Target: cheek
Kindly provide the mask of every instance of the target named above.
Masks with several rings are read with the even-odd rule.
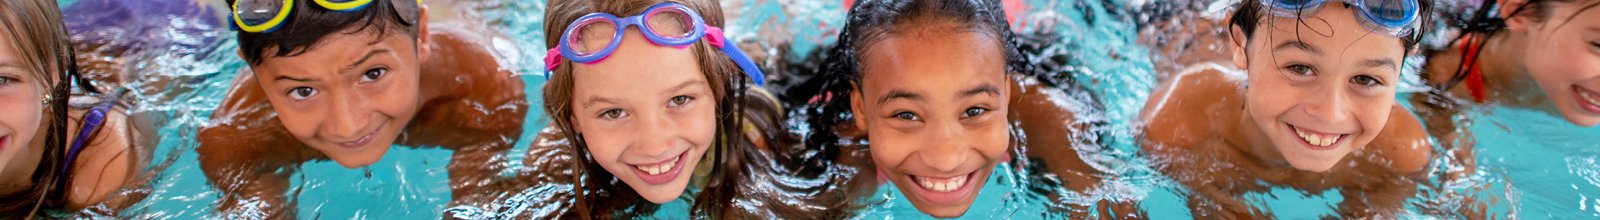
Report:
[[[698,106],[693,110],[680,117],[683,127],[679,128],[684,132],[685,138],[696,144],[696,147],[709,146],[718,133],[717,126],[718,119],[716,116],[715,106],[709,103],[700,103],[705,105]]]
[[[5,103],[0,105],[0,130],[5,130],[10,131],[11,136],[8,145],[16,145],[12,143],[26,143],[43,126],[44,114],[44,106],[38,99],[41,97],[30,97],[37,95],[23,94],[7,94],[3,91],[0,91],[0,103]]]
[[[415,115],[419,100],[419,87],[416,73],[406,75],[397,75],[392,82],[376,89],[368,94],[380,102],[370,103],[377,105],[372,107],[378,109],[384,113],[403,120],[398,120],[400,123],[408,120]]]
[[[880,167],[894,167],[901,163],[914,151],[926,144],[917,142],[917,138],[913,138],[915,134],[901,133],[901,132],[876,123],[881,123],[881,120],[869,120],[867,124],[868,128],[868,137],[869,149],[874,162]]]
[[[304,142],[308,142],[314,135],[324,118],[319,114],[312,113],[305,110],[288,107],[287,106],[300,103],[288,103],[292,101],[281,98],[272,98],[268,100],[272,103],[272,108],[277,114],[275,116],[280,123],[290,134]]]
[[[603,164],[608,164],[616,161],[621,153],[632,140],[628,138],[634,136],[618,134],[621,129],[602,127],[595,127],[595,123],[586,123],[584,119],[580,119],[574,123],[578,123],[585,128],[596,128],[594,129],[586,129],[581,133],[584,142],[584,146],[594,160]]]

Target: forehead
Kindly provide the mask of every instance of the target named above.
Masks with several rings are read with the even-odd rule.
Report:
[[[326,36],[300,51],[294,51],[285,56],[276,56],[282,48],[274,46],[263,50],[262,62],[251,67],[270,71],[257,71],[258,73],[273,74],[295,73],[300,74],[334,74],[338,69],[352,64],[362,58],[370,52],[377,50],[388,50],[396,55],[407,54],[411,55],[399,57],[414,57],[416,52],[415,43],[411,38],[405,35],[391,31],[386,34],[381,34],[375,31],[361,31],[357,32],[340,32]]]
[[[871,91],[880,91],[876,88],[920,87],[934,89],[954,90],[965,89],[965,84],[986,82],[993,83],[1003,81],[1006,74],[1004,53],[1000,50],[994,38],[981,33],[969,31],[912,31],[888,36],[876,43],[868,45],[861,58],[863,88]]]
[[[629,29],[617,49],[607,57],[598,62],[586,64],[573,63],[574,95],[578,96],[599,95],[622,95],[631,93],[637,95],[660,95],[661,90],[690,81],[707,79],[691,48],[679,48],[660,46],[649,43],[636,29]]]
[[[1353,52],[1359,52],[1367,54],[1389,54],[1400,55],[1404,53],[1404,42],[1399,38],[1373,32],[1360,19],[1353,8],[1348,8],[1341,5],[1328,5],[1313,13],[1307,13],[1307,17],[1295,18],[1278,17],[1263,12],[1260,26],[1252,38],[1264,46],[1273,47],[1283,42],[1298,41],[1320,48],[1328,55],[1338,55]],[[1329,4],[1345,4],[1338,2],[1330,2]],[[1260,48],[1270,50],[1274,48]]]

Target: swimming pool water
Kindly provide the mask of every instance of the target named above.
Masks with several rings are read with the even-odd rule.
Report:
[[[1140,42],[1141,26],[1161,21],[1185,24],[1182,19],[1213,17],[1227,6],[1227,0],[1184,3],[1125,0],[1007,1],[1014,28],[1020,32],[1048,32],[1060,37],[1038,46],[1044,55],[1063,59],[1047,68],[1088,88],[1104,106],[1103,112],[1085,116],[1109,122],[1096,128],[1106,146],[1078,149],[1088,163],[1107,173],[1107,184],[1083,194],[1029,180],[1030,171],[1006,162],[992,175],[965,219],[1022,218],[1059,218],[1064,205],[1104,199],[1140,201],[1139,208],[1153,219],[1190,218],[1183,190],[1141,158],[1136,139],[1139,113],[1165,66],[1174,64],[1167,54]],[[148,183],[150,196],[117,217],[143,219],[187,219],[220,218],[212,211],[219,196],[199,169],[195,153],[197,128],[207,124],[212,109],[220,103],[234,75],[245,66],[233,53],[238,48],[226,26],[219,26],[218,7],[181,0],[165,3],[196,8],[143,14],[157,19],[130,20],[105,28],[74,28],[76,39],[127,43],[143,50],[111,51],[134,80],[120,87],[132,89],[133,112],[153,119],[159,137],[150,168],[156,177]],[[1478,140],[1473,149],[1479,164],[1469,180],[1447,184],[1445,189],[1424,189],[1411,201],[1407,218],[1455,218],[1428,213],[1432,193],[1461,191],[1489,201],[1491,216],[1543,219],[1600,218],[1600,143],[1600,128],[1577,128],[1555,116],[1523,109],[1491,108],[1466,111],[1476,121],[1463,129],[1473,132]],[[449,206],[450,194],[445,168],[452,151],[396,146],[378,163],[362,169],[346,169],[327,161],[305,163],[291,181],[291,194],[300,218],[327,219],[432,219]],[[729,20],[729,37],[764,50],[745,51],[753,55],[800,57],[832,43],[846,14],[842,1],[766,0],[762,1],[723,1]],[[429,0],[435,14],[447,13],[496,31],[488,42],[503,66],[520,75],[531,103],[540,103],[542,79],[544,1],[508,0],[461,2]],[[1343,199],[1335,190],[1313,195],[1290,189],[1248,195],[1284,219],[1304,219],[1332,215],[1334,206]],[[893,186],[883,185],[868,199],[878,204],[859,211],[858,219],[925,218]],[[549,123],[540,108],[532,108],[524,126],[525,133],[509,154],[507,175],[515,175],[536,132]],[[686,218],[688,204],[681,200],[665,205],[654,217],[669,219]],[[95,11],[70,11],[76,5],[119,0],[64,0],[68,19]],[[533,194],[571,189],[556,184],[527,189]],[[1028,189],[1044,188],[1063,196],[1053,199]],[[538,204],[507,204],[527,206],[529,212],[549,212]],[[1446,161],[1437,161],[1439,170],[1456,169]],[[1192,48],[1217,49],[1203,44]],[[88,25],[107,25],[96,20]]]

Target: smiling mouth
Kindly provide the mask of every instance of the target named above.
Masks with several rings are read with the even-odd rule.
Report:
[[[1306,144],[1308,148],[1315,150],[1328,150],[1333,149],[1347,134],[1331,134],[1318,132],[1307,129],[1303,129],[1292,125],[1288,125],[1297,135],[1302,143]]]
[[[957,202],[971,194],[974,183],[976,170],[965,174],[947,177],[932,177],[911,175],[907,175],[917,190],[915,190],[921,199],[934,203],[943,204],[952,204]]]
[[[689,151],[685,150],[684,152],[672,158],[655,163],[638,165],[630,164],[636,174],[647,183],[657,185],[669,183],[677,178],[685,161],[683,159]]]
[[[382,129],[381,125],[380,127],[369,132],[365,135],[358,139],[353,141],[344,142],[336,143],[341,147],[348,149],[354,149],[363,147],[369,144],[374,138],[376,133]]]
[[[1582,88],[1577,86],[1573,86],[1579,106],[1583,109],[1595,114],[1600,114],[1600,93]]]

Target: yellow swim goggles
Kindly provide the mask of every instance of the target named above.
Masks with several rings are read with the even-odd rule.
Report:
[[[295,4],[295,0],[236,0],[232,6],[231,25],[234,29],[252,33],[266,33],[271,32],[282,26],[287,19]],[[310,0],[325,9],[342,12],[350,12],[363,9],[375,1],[387,1],[392,5],[393,11],[405,25],[415,25],[420,14],[421,0]]]

